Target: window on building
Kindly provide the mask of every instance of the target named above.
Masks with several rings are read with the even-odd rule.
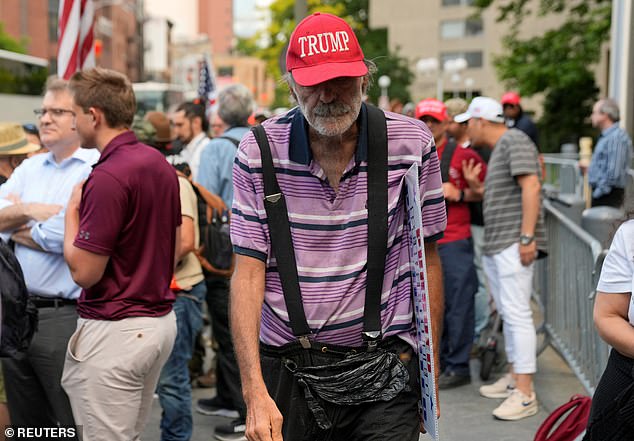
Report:
[[[481,35],[483,31],[482,19],[468,19],[466,20],[449,20],[441,22],[441,38],[446,39],[463,38]]]
[[[441,65],[445,66],[444,65],[446,61],[460,58],[464,58],[467,62],[468,68],[479,68],[483,66],[483,53],[480,51],[470,51],[468,52],[449,52],[441,53]]]
[[[475,0],[442,0],[442,5],[445,6],[461,6],[459,5],[469,6],[473,5],[474,1]]]
[[[234,72],[233,66],[219,66],[218,69],[218,76],[223,77],[229,77],[233,76]]]

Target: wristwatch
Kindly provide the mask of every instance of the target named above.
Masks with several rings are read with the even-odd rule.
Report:
[[[520,245],[524,246],[529,245],[534,241],[535,237],[534,235],[527,235],[523,234],[521,235],[520,236]]]

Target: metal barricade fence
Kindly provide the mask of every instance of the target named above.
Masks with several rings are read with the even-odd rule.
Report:
[[[535,286],[544,308],[545,326],[554,347],[563,357],[589,393],[592,394],[607,362],[609,347],[600,338],[593,324],[593,300],[603,258],[604,251],[600,243],[553,206],[549,201],[544,201],[549,256],[537,262],[535,274]]]
[[[545,171],[545,179],[544,186],[547,191],[552,194],[573,194],[579,197],[583,198],[583,176],[579,167],[578,155],[564,154],[544,154],[543,156]]]

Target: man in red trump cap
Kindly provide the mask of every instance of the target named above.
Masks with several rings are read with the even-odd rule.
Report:
[[[413,164],[418,164],[422,214],[434,339],[439,336],[442,317],[442,286],[436,242],[443,234],[446,218],[438,161],[432,134],[422,122],[362,103],[374,66],[366,61],[355,34],[345,21],[327,13],[316,13],[304,19],[292,33],[286,59],[288,88],[298,105],[286,113],[269,119],[242,139],[234,166],[234,194],[231,235],[237,258],[231,293],[231,323],[247,409],[246,436],[249,440],[282,440],[351,439],[401,441],[418,441],[420,426],[418,403],[420,395],[418,360],[411,294],[411,271],[403,191],[404,175]]]
[[[537,127],[528,114],[523,111],[521,104],[521,98],[518,93],[511,91],[505,93],[502,97],[500,102],[502,103],[506,126],[510,128],[516,128],[527,134],[536,146],[539,147],[539,139]]]

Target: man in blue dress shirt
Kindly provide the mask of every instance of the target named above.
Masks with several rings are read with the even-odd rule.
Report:
[[[68,339],[75,330],[77,321],[76,302],[81,290],[73,281],[63,255],[64,211],[74,185],[86,178],[99,155],[97,151],[80,148],[72,108],[72,98],[67,87],[67,81],[52,78],[47,84],[42,107],[35,110],[40,123],[40,132],[43,144],[49,149],[48,153],[36,155],[24,161],[0,188],[0,236],[15,241],[15,254],[22,267],[27,287],[39,313],[39,326],[25,359],[20,360],[2,359],[10,415],[13,424],[35,427],[49,427],[75,424],[68,398],[61,386],[61,378]]]
[[[592,190],[592,206],[609,206],[620,208],[624,201],[624,191],[627,181],[627,170],[631,167],[632,155],[632,141],[626,132],[617,125],[620,118],[618,104],[613,100],[608,98],[599,100],[594,106],[591,116],[592,125],[602,131],[594,150],[588,172],[588,180]]]

